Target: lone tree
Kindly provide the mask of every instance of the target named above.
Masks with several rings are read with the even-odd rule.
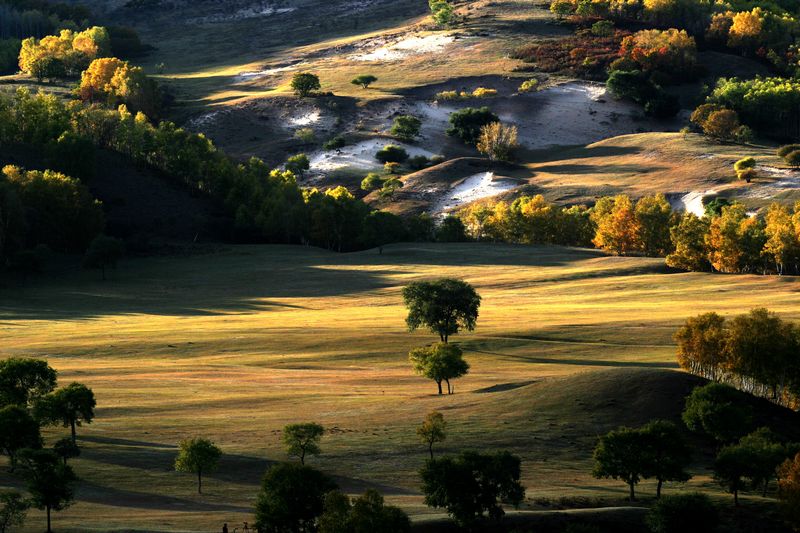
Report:
[[[414,349],[409,354],[409,359],[416,373],[436,382],[438,389],[438,394],[442,395],[442,381],[446,382],[448,394],[452,394],[453,390],[450,383],[450,379],[456,379],[468,373],[469,365],[463,358],[463,351],[457,346],[445,343],[437,343],[430,346]]]
[[[17,453],[24,449],[39,449],[42,444],[39,425],[30,415],[26,409],[17,405],[8,405],[0,410],[0,450],[9,457],[10,471],[14,472],[17,462]]]
[[[338,488],[335,482],[325,474],[308,466],[295,463],[281,463],[273,466],[267,471],[262,481],[262,486],[258,496],[255,511],[257,531],[280,531],[295,532],[314,531],[317,518],[322,514],[325,495]]]
[[[64,465],[67,465],[69,459],[81,456],[80,455],[80,449],[74,441],[71,438],[67,437],[61,439],[54,443],[53,450],[58,456],[62,458]]]
[[[179,446],[180,450],[175,462],[175,470],[179,472],[196,473],[198,484],[197,486],[198,494],[202,494],[202,478],[203,472],[209,473],[215,471],[223,451],[207,438],[199,438],[186,439],[181,442]]]
[[[379,79],[373,75],[367,75],[360,75],[355,78],[351,80],[351,84],[355,85],[360,86],[364,89],[366,89],[372,84],[376,82]]]
[[[422,424],[417,428],[416,432],[421,441],[426,444],[430,455],[430,459],[434,459],[433,450],[433,445],[436,443],[446,441],[446,422],[443,415],[437,411],[433,411],[427,415]]]
[[[491,519],[500,519],[504,514],[501,503],[517,506],[524,498],[525,488],[520,484],[521,462],[519,458],[507,452],[501,452],[494,454],[482,454],[474,452],[465,452],[455,457],[445,457],[429,460],[420,472],[425,503],[430,506],[445,509],[461,527],[470,527],[483,518],[486,512]]]
[[[291,87],[299,97],[308,97],[312,92],[320,90],[321,86],[319,78],[317,75],[310,73],[296,73],[291,82]]]
[[[493,122],[482,127],[480,135],[476,146],[479,152],[488,156],[491,160],[506,161],[512,161],[515,152],[519,146],[518,141],[518,131],[516,126],[510,125],[505,125],[499,122]]]
[[[641,433],[635,429],[622,427],[608,433],[600,438],[594,452],[594,464],[593,475],[597,478],[610,478],[622,480],[629,486],[629,501],[635,501],[635,487],[646,472],[646,453]]]
[[[687,481],[692,477],[686,470],[691,461],[691,451],[678,426],[669,421],[661,420],[656,420],[649,423],[640,429],[643,439],[646,453],[644,474],[644,478],[655,478],[657,482],[656,497],[660,499],[663,483],[667,481],[675,481],[682,482]]]
[[[420,132],[422,121],[418,118],[411,115],[402,115],[395,118],[392,126],[390,130],[391,134],[408,141],[413,140]]]
[[[84,268],[98,269],[101,270],[103,280],[106,280],[106,268],[116,268],[117,263],[124,256],[124,245],[121,240],[111,237],[100,235],[91,242],[90,246],[85,255],[83,263]]]
[[[324,427],[316,423],[301,423],[286,425],[283,431],[283,441],[289,455],[291,456],[298,457],[304,466],[305,455],[317,455],[321,453],[319,443],[324,433]]]
[[[22,497],[18,492],[4,492],[0,494],[0,533],[7,533],[13,528],[23,526],[27,512],[30,506],[29,502]]]
[[[90,424],[94,417],[94,409],[97,404],[92,390],[81,383],[74,382],[68,386],[59,389],[43,398],[37,403],[35,411],[37,418],[45,424],[55,424],[62,423],[64,427],[70,427],[72,441],[76,442],[76,427],[85,423]]]
[[[58,456],[50,450],[26,450],[19,455],[24,468],[24,476],[26,480],[31,503],[35,507],[46,511],[47,523],[47,533],[51,533],[51,512],[64,510],[73,503],[73,494],[72,485],[77,479],[71,467],[64,465]]]
[[[476,325],[481,298],[469,283],[456,279],[445,278],[435,281],[425,281],[412,283],[404,288],[402,292],[404,303],[409,311],[406,321],[410,332],[424,326],[434,333],[439,335],[441,341],[447,343],[450,335],[457,334],[462,328],[472,332]]]
[[[716,383],[710,383],[704,386],[695,388],[687,398],[685,408],[682,414],[683,421],[690,430],[705,434],[721,445],[733,442],[748,432],[752,426],[752,409],[744,399],[744,394],[727,385]]]
[[[55,370],[50,367],[46,361],[37,359],[13,357],[0,361],[0,406],[7,405],[19,405],[25,407],[31,406],[35,401],[52,391],[56,387],[57,374]]]
[[[713,476],[716,481],[734,496],[734,502],[735,506],[739,506],[738,493],[746,487],[746,479],[751,471],[751,467],[757,460],[749,447],[743,445],[737,444],[723,447],[717,455],[713,468],[714,472]]]

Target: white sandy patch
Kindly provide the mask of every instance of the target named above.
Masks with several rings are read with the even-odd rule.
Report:
[[[319,109],[315,109],[308,112],[297,115],[291,117],[287,120],[288,124],[292,127],[301,127],[313,125],[319,123],[321,118],[321,113]]]
[[[310,157],[310,166],[312,171],[321,172],[328,172],[348,168],[362,170],[367,172],[382,169],[383,165],[375,158],[375,154],[385,146],[391,144],[405,149],[409,156],[415,156],[422,155],[429,158],[433,156],[433,153],[423,149],[396,142],[383,139],[376,139],[363,141],[337,150],[314,152]]]
[[[447,46],[455,40],[454,36],[450,34],[434,34],[421,37],[416,36],[405,38],[399,41],[381,46],[370,51],[350,56],[352,60],[369,62],[380,61],[398,61],[412,55],[432,54],[443,52]]]
[[[693,191],[686,194],[671,198],[670,203],[674,210],[683,211],[694,214],[699,217],[703,217],[705,214],[705,210],[704,199],[709,196],[716,194],[716,191],[711,190],[707,191]]]
[[[518,185],[512,180],[495,179],[494,173],[490,172],[486,172],[467,177],[447,192],[434,203],[432,207],[432,213],[441,213],[471,202],[481,199],[491,197],[514,188]]]
[[[783,192],[800,189],[800,170],[780,168],[763,165],[758,165],[756,168],[758,175],[763,177],[776,178],[776,180],[769,183],[752,183],[748,192],[743,196],[747,197],[764,199],[771,198]]]
[[[191,131],[203,131],[203,129],[215,123],[222,115],[227,114],[228,110],[218,110],[198,116],[186,122],[185,127]]]
[[[196,18],[189,21],[191,23],[198,24],[217,23],[273,16],[292,12],[297,10],[297,7],[279,8],[268,2],[259,2],[254,5],[246,8],[239,9],[233,13],[219,14]]]
[[[237,75],[237,80],[244,81],[259,78],[279,75],[288,72],[296,71],[307,63],[299,63],[292,65],[270,68],[258,71],[254,71],[242,72]]]

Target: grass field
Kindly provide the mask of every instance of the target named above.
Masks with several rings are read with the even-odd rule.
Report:
[[[284,460],[279,431],[287,422],[316,420],[330,429],[323,441],[324,454],[310,463],[337,476],[343,488],[353,493],[375,486],[417,518],[430,512],[422,504],[416,474],[426,455],[413,433],[426,411],[441,409],[450,423],[448,440],[440,451],[452,452],[466,448],[502,448],[522,455],[528,498],[572,496],[618,500],[626,494],[624,485],[591,479],[591,451],[597,435],[619,424],[641,424],[652,416],[674,417],[696,379],[676,371],[671,334],[686,316],[713,309],[729,315],[762,305],[796,320],[797,279],[665,272],[661,260],[611,257],[589,250],[480,244],[390,245],[381,256],[374,251],[340,255],[302,247],[242,246],[195,256],[127,260],[105,283],[95,273],[69,269],[36,282],[6,286],[0,297],[0,323],[6,355],[46,357],[59,372],[62,384],[77,379],[93,388],[98,399],[97,421],[78,430],[84,454],[73,463],[81,479],[77,504],[55,517],[59,530],[202,531],[249,519],[260,477],[270,461]],[[456,383],[453,397],[436,397],[434,383],[412,375],[405,355],[409,349],[435,340],[429,332],[406,333],[400,288],[411,280],[454,275],[473,283],[484,299],[476,332],[457,336],[473,369]],[[196,434],[213,438],[226,452],[219,471],[208,479],[204,496],[196,496],[193,476],[171,472],[177,441]],[[715,490],[702,466],[691,485]],[[67,432],[57,427],[47,432],[48,443]],[[41,515],[33,512],[28,526],[37,531]],[[15,485],[15,480],[2,470],[0,485]],[[652,493],[652,485],[644,482],[642,493]]]

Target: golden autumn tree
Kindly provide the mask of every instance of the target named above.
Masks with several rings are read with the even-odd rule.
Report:
[[[740,237],[740,226],[746,218],[746,213],[743,205],[736,203],[729,206],[723,207],[721,215],[712,219],[705,241],[709,251],[708,256],[709,261],[715,270],[728,273],[739,272],[744,254]]]
[[[482,127],[477,146],[478,151],[486,155],[492,160],[509,161],[513,158],[514,151],[518,148],[518,131],[516,126],[512,126],[505,125],[499,122],[493,122]]]
[[[800,530],[800,452],[793,459],[785,461],[778,469],[778,496],[782,503],[786,516],[792,524],[796,530]]]
[[[733,15],[729,32],[729,39],[728,44],[733,47],[752,48],[759,45],[760,37],[764,25],[766,13],[762,8],[757,7],[750,11],[739,12]]]
[[[726,345],[725,318],[713,312],[690,317],[680,329],[675,333],[674,338],[678,346],[677,356],[680,367],[694,374],[702,376],[712,380],[717,380],[726,368]]]
[[[671,206],[663,194],[658,194],[651,196],[645,196],[636,203],[635,214],[639,230],[639,238],[642,252],[649,256],[662,256],[671,251],[672,247],[670,236],[670,227],[673,215]]]
[[[702,219],[691,213],[685,213],[678,224],[670,229],[670,237],[674,251],[666,257],[666,263],[669,267],[690,271],[705,271],[709,270],[708,250],[705,241],[705,237],[709,229],[709,224],[706,219]]]
[[[639,236],[640,226],[636,216],[633,201],[626,195],[617,195],[619,196],[601,198],[594,207],[591,217],[596,226],[596,231],[593,243],[598,247],[619,255],[627,255],[637,251],[641,248]]]
[[[772,261],[778,274],[782,274],[788,265],[796,270],[800,254],[800,246],[793,222],[793,218],[788,208],[776,202],[769,206],[765,220],[765,227],[766,243],[763,250],[764,255]]]
[[[128,63],[116,58],[100,58],[92,61],[88,68],[84,71],[81,77],[81,82],[78,91],[80,98],[85,101],[93,102],[106,98],[113,93],[114,89],[112,82],[118,70]]]

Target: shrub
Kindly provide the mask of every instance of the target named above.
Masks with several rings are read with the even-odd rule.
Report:
[[[409,158],[407,162],[408,167],[413,170],[421,170],[429,166],[430,162],[428,158],[422,155],[418,155]]]
[[[391,177],[384,181],[379,194],[382,198],[389,197],[394,194],[395,191],[403,187],[403,184],[401,180],[395,177]]]
[[[315,133],[313,129],[309,128],[301,128],[301,129],[296,130],[294,137],[305,143],[309,144],[315,142]]]
[[[367,191],[371,191],[381,187],[383,183],[383,178],[379,174],[375,173],[369,173],[362,181],[360,186],[362,190]]]
[[[326,150],[335,150],[346,146],[346,140],[343,136],[337,135],[324,143],[323,148]]]
[[[493,97],[497,95],[497,90],[488,88],[479,87],[473,91],[472,96],[476,98],[484,98]]]
[[[455,112],[450,115],[449,121],[452,126],[446,131],[447,135],[457,137],[466,143],[471,144],[476,144],[481,133],[481,129],[488,124],[499,121],[498,117],[492,113],[488,107],[480,108],[466,108]]]
[[[421,126],[421,120],[415,116],[409,115],[402,115],[397,117],[396,117],[390,130],[391,134],[405,140],[412,140],[419,134]]]
[[[438,165],[445,162],[446,158],[442,155],[435,155],[430,158],[430,164],[431,166]]]
[[[456,100],[460,99],[460,94],[456,91],[443,91],[436,94],[435,100],[439,101],[440,100],[445,101],[452,100]]]
[[[511,161],[514,151],[518,148],[518,144],[517,140],[518,134],[516,126],[507,126],[497,121],[482,127],[480,136],[477,145],[478,151],[488,156],[491,160]]]
[[[791,152],[784,157],[785,162],[791,166],[796,168],[800,167],[800,150],[796,150]]]
[[[614,34],[614,22],[606,20],[602,20],[594,23],[591,27],[591,33],[596,36],[601,37],[606,37]]]
[[[533,78],[523,82],[519,87],[518,91],[521,93],[535,92],[539,87],[540,84],[538,79]]]
[[[389,175],[392,175],[400,173],[399,172],[400,163],[396,162],[388,162],[384,164],[384,172]]]
[[[715,530],[720,520],[715,506],[706,495],[698,493],[692,494],[681,494],[666,496],[660,499],[651,509],[647,515],[646,521],[650,531],[654,533],[706,533]]]
[[[752,168],[747,168],[737,172],[737,178],[745,181],[748,183],[757,178],[758,174],[756,170]]]
[[[800,150],[800,144],[790,144],[788,145],[783,145],[777,149],[777,156],[781,158],[785,158],[789,153]]]
[[[383,147],[381,150],[376,153],[375,158],[382,163],[401,163],[407,160],[409,156],[405,149],[395,145],[390,144]]]
[[[748,169],[753,169],[756,165],[756,160],[752,157],[747,157],[737,161],[734,165],[734,169],[738,172]]]
[[[298,177],[303,175],[310,167],[310,163],[309,159],[306,154],[302,153],[290,157],[287,161],[285,165],[286,170],[290,171]]]

